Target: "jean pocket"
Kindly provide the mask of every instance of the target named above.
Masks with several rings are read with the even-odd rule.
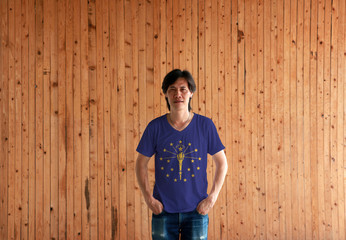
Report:
[[[208,216],[208,214],[204,214],[206,215],[199,213],[197,209],[195,209],[195,212],[199,215],[204,217]]]
[[[161,213],[157,214],[152,213],[152,216],[155,217],[159,217],[163,215],[164,215],[164,209]]]

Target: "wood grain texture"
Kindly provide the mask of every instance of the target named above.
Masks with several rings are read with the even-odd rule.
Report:
[[[345,22],[346,8],[344,0],[258,0],[175,0],[115,0],[2,0],[0,7],[0,239],[151,239],[151,214],[142,197],[135,176],[136,147],[147,125],[152,119],[168,112],[160,84],[167,72],[175,68],[188,69],[197,83],[197,92],[193,94],[192,107],[194,112],[212,118],[226,147],[229,168],[225,182],[216,204],[210,213],[209,239],[345,239],[346,220],[345,121]],[[211,187],[214,174],[214,163],[208,157],[208,179]],[[154,160],[149,163],[149,180],[154,185]]]

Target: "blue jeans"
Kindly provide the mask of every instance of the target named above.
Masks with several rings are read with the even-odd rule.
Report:
[[[209,219],[208,215],[203,215],[199,214],[195,209],[194,211],[185,213],[168,213],[164,211],[158,215],[153,214],[152,221],[152,240],[179,240],[179,232],[181,235],[181,240],[188,240],[207,239],[208,233],[208,227]]]

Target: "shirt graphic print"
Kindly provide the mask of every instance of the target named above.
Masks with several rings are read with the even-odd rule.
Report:
[[[170,143],[168,147],[163,149],[162,152],[163,152],[162,156],[159,156],[159,168],[162,172],[164,176],[165,176],[173,182],[183,181],[187,183],[188,179],[194,178],[200,169],[199,162],[202,158],[198,156],[198,149],[193,147],[192,143],[183,143],[182,139],[176,143]]]

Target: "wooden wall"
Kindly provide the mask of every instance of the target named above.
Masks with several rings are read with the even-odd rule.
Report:
[[[217,203],[210,215],[209,239],[345,239],[346,153],[345,15],[345,0],[217,0],[87,0],[0,0],[0,122],[0,239],[149,239],[151,219],[135,179],[136,146],[148,122],[167,111],[160,87],[163,77],[173,68],[189,69],[196,79],[198,87],[192,103],[194,111],[212,118],[217,126],[226,149],[229,165],[228,175]],[[213,164],[209,158],[209,182],[213,177]],[[154,168],[152,160],[150,166],[150,178],[153,183]]]

